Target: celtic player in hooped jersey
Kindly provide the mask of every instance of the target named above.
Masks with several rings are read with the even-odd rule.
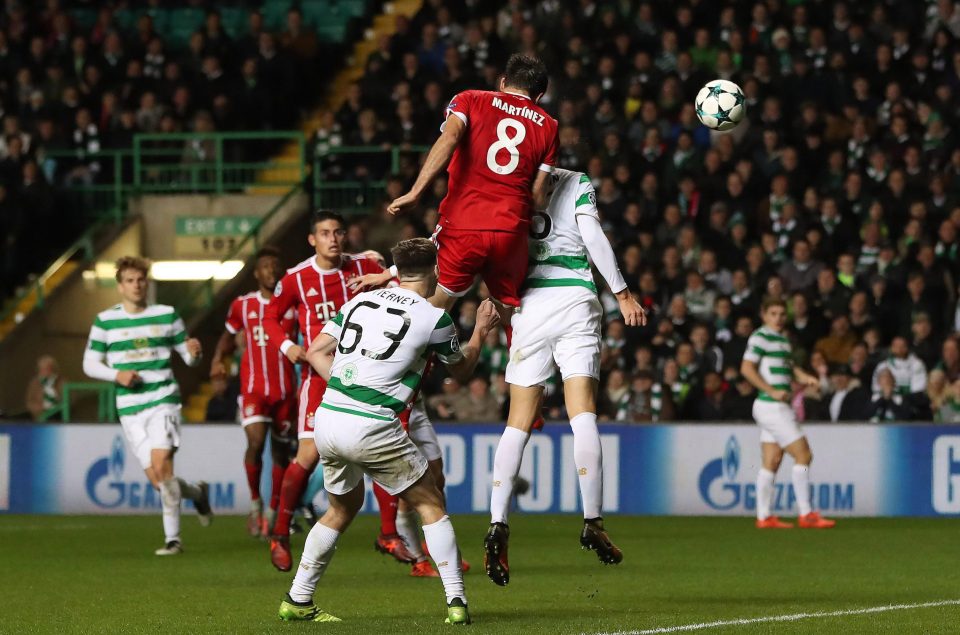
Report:
[[[559,366],[564,384],[564,398],[574,436],[574,458],[578,471],[584,518],[580,539],[581,546],[596,551],[602,563],[620,563],[622,554],[605,533],[601,514],[602,492],[602,452],[596,421],[602,312],[588,254],[617,298],[624,321],[629,326],[643,326],[647,320],[643,310],[629,292],[601,226],[592,185],[585,174],[558,169],[551,174],[547,209],[535,213],[531,222],[530,265],[521,304],[512,321],[514,332],[505,379],[510,385],[510,408],[507,424],[495,454],[491,500],[491,525],[484,542],[486,574],[501,587],[509,582],[507,513],[525,448],[534,421],[539,412],[544,383],[553,375],[555,363]]]
[[[308,535],[299,567],[290,590],[278,613],[283,620],[340,621],[314,605],[313,594],[335,551],[339,537],[362,507],[364,495],[363,475],[367,475],[415,509],[423,521],[423,533],[445,590],[448,623],[469,624],[460,555],[452,525],[446,513],[443,496],[429,471],[427,461],[403,429],[399,417],[418,388],[428,358],[434,353],[455,377],[466,381],[475,367],[483,340],[498,321],[495,305],[488,299],[478,309],[475,330],[468,345],[461,350],[453,321],[447,312],[430,304],[427,299],[434,294],[437,284],[437,251],[432,242],[421,238],[402,241],[391,251],[399,276],[399,287],[362,293],[348,301],[311,344],[306,360],[328,382],[314,424],[315,443],[323,466],[324,485],[329,495],[330,507]]]
[[[790,343],[783,331],[786,320],[786,306],[783,300],[769,298],[763,302],[761,314],[764,324],[749,337],[741,364],[741,373],[759,392],[753,406],[753,416],[759,428],[762,454],[762,466],[758,473],[756,488],[757,516],[756,527],[763,529],[786,529],[794,526],[771,514],[771,503],[774,490],[775,476],[785,452],[793,456],[792,480],[799,513],[798,524],[804,528],[829,528],[834,526],[834,521],[823,518],[811,508],[809,472],[812,454],[807,440],[797,421],[790,403],[792,397],[791,380],[795,379],[806,386],[819,386],[819,379],[792,365]]]
[[[183,322],[171,306],[146,304],[149,263],[140,257],[123,257],[116,264],[116,277],[122,303],[98,314],[92,327],[83,361],[84,372],[91,378],[117,383],[117,408],[126,441],[152,483],[161,493],[161,499],[165,546],[156,551],[156,555],[174,555],[182,552],[180,537],[180,505],[183,497],[193,500],[202,526],[208,526],[212,518],[207,483],[190,483],[174,475],[173,456],[180,443],[181,402],[179,389],[171,368],[173,350],[189,365],[195,365],[200,360],[201,348],[199,340],[187,338]]]

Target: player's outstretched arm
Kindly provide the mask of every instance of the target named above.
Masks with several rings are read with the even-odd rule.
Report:
[[[236,344],[235,335],[226,330],[222,334],[217,343],[211,363],[210,374],[211,379],[214,379],[226,376],[226,367],[223,360],[233,354],[236,349]]]
[[[576,217],[579,230],[591,259],[617,299],[624,322],[627,326],[645,326],[647,322],[647,317],[645,312],[630,292],[618,266],[614,252],[603,230],[595,210],[591,205],[592,213],[579,213]]]
[[[391,214],[395,214],[406,211],[417,203],[425,190],[431,185],[434,180],[447,166],[466,129],[466,124],[456,116],[448,116],[440,136],[431,149],[414,184],[409,192],[392,201],[386,210]]]
[[[478,308],[475,327],[471,339],[467,345],[461,349],[459,355],[445,358],[440,356],[441,361],[447,366],[448,370],[453,377],[462,383],[466,383],[470,378],[477,364],[483,343],[490,331],[497,327],[499,323],[499,314],[493,302],[488,298],[482,302]]]
[[[798,368],[795,368],[793,373],[796,380],[806,386],[813,387],[820,387],[820,380],[821,379]]]
[[[329,381],[330,377],[331,369],[334,358],[334,352],[337,345],[337,339],[328,333],[323,332],[314,339],[306,353],[306,360],[325,381]]]

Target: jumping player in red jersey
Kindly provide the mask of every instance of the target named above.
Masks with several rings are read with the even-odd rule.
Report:
[[[372,273],[380,273],[384,270],[375,260],[362,256],[345,255],[343,251],[346,232],[344,218],[332,212],[322,211],[314,216],[308,241],[315,250],[315,255],[290,269],[277,284],[273,298],[266,307],[263,324],[268,337],[281,343],[279,348],[293,364],[305,361],[305,350],[284,332],[281,317],[294,307],[297,311],[300,334],[307,345],[319,335],[323,327],[355,293],[347,284],[352,278]],[[314,414],[321,401],[327,383],[305,362],[302,367],[302,381],[299,398],[297,435],[299,440],[297,455],[285,472],[280,495],[280,503],[271,538],[271,561],[279,571],[289,571],[292,565],[289,543],[289,529],[292,516],[307,488],[309,477],[320,460],[314,441]],[[375,488],[383,525],[394,534],[396,499],[379,488]],[[390,536],[380,537],[387,539],[387,549],[399,552],[393,556],[403,560],[411,560],[411,556],[401,553],[403,544],[399,538],[389,540]]]
[[[247,437],[247,447],[244,458],[244,466],[250,489],[252,506],[247,525],[251,536],[268,537],[278,506],[283,475],[289,461],[293,416],[295,411],[297,387],[294,366],[280,351],[279,344],[265,333],[263,323],[265,309],[283,272],[279,250],[265,246],[256,255],[254,274],[259,291],[238,297],[231,304],[223,333],[217,345],[211,365],[211,379],[225,378],[226,374],[224,360],[236,350],[236,333],[243,332],[246,344],[240,368],[242,424]],[[268,427],[271,427],[272,485],[269,507],[264,511],[260,493],[262,458]],[[296,328],[296,316],[292,308],[282,316],[281,325],[287,337],[293,336]]]
[[[449,171],[448,191],[439,208],[440,219],[433,236],[438,248],[439,286],[430,303],[449,310],[458,298],[469,290],[478,274],[482,277],[495,301],[509,337],[510,316],[519,303],[528,260],[527,236],[533,205],[544,203],[548,177],[556,160],[558,123],[537,105],[547,88],[548,79],[546,67],[538,58],[515,54],[509,59],[499,91],[468,90],[456,95],[449,104],[440,137],[432,148],[411,190],[391,203],[388,209],[393,215],[411,208],[445,167]],[[366,279],[366,284],[377,285],[379,280]]]

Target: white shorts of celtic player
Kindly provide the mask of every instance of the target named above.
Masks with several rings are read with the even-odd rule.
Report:
[[[414,407],[411,412],[408,427],[408,433],[412,441],[428,461],[433,461],[442,458],[442,452],[436,432],[429,418],[421,407]]]
[[[761,431],[761,443],[776,443],[779,447],[784,448],[801,438],[805,436],[796,418],[794,411],[788,404],[769,401],[758,400],[754,402],[752,413],[755,420]]]
[[[549,288],[528,291],[524,296],[519,310],[512,319],[513,335],[510,357],[506,370],[506,381],[510,384],[527,387],[542,384],[554,374],[554,362],[559,366],[563,380],[578,376],[599,378],[599,365],[601,342],[600,328],[602,316],[602,308],[596,295],[585,289],[573,288],[569,293]]]
[[[396,495],[406,490],[422,477],[427,470],[427,461],[397,420],[386,422],[348,413],[325,411],[323,417],[317,417],[314,437],[323,468],[324,487],[327,491],[336,495],[343,495],[351,491],[362,482],[365,473],[391,494]]]
[[[177,449],[180,443],[181,406],[171,404],[164,404],[132,415],[125,415],[120,417],[122,429],[127,443],[144,470],[151,466],[151,449]]]

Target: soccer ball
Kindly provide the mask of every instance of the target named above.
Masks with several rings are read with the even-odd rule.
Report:
[[[720,131],[730,130],[738,125],[745,115],[745,99],[741,88],[735,83],[721,79],[717,79],[707,83],[698,93],[695,100],[695,107],[696,113],[701,122],[708,128]]]

